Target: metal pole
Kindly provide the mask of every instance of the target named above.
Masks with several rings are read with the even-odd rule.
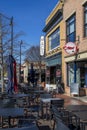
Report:
[[[13,17],[12,17],[10,22],[11,30],[11,55],[13,55]]]
[[[4,90],[4,74],[3,61],[3,51],[2,38],[2,23],[1,14],[0,17],[0,57],[1,61],[0,65],[1,71],[1,81],[2,89],[2,93]]]

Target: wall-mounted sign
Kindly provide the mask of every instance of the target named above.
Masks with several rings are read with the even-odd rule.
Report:
[[[78,50],[78,49],[75,43],[71,42],[69,42],[66,44],[65,45],[63,48],[68,54],[75,54]]]
[[[50,77],[50,70],[46,70],[46,77]]]
[[[44,54],[44,36],[41,36],[40,41],[40,55],[43,56]]]
[[[58,69],[56,71],[56,77],[61,77],[61,71],[62,70]]]

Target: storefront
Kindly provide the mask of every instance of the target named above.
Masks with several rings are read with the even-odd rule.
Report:
[[[75,82],[79,84],[79,87],[83,87],[81,88],[87,87],[87,60],[83,60],[81,61],[77,61],[76,63],[74,62],[67,63],[67,78],[68,76],[67,81],[67,85],[70,86],[72,82],[73,84]]]
[[[52,88],[52,86],[55,90],[56,86],[56,83],[58,79],[61,80],[61,75],[62,77],[61,72],[61,68],[62,62],[61,57],[62,59],[61,55],[62,57],[61,53],[58,53],[58,54],[51,56],[50,57],[46,59],[46,87]]]

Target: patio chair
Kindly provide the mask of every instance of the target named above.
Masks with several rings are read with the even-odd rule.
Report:
[[[56,124],[54,130],[71,130],[58,118],[56,118]]]
[[[49,116],[48,115],[50,106],[50,102],[46,102],[46,104],[44,101],[44,104],[41,100],[40,104],[41,110],[42,115],[41,113],[43,119],[44,115],[43,112],[44,108],[46,112],[46,120]],[[40,94],[40,98],[46,99],[54,97],[51,95],[53,94],[46,93],[44,94]]]
[[[26,127],[31,126],[37,124],[38,125],[39,116],[39,112],[40,108],[39,105],[31,105],[29,106],[27,107],[29,108],[25,108],[25,113],[24,111],[25,115],[21,118],[19,118],[18,125],[18,127],[24,127],[28,126]]]
[[[58,110],[56,106],[52,106],[52,119],[54,120],[53,129],[55,128],[56,122],[58,122],[58,120],[61,120],[64,124],[70,128],[70,130],[80,130],[80,128],[78,124],[79,124],[79,119],[74,115],[68,111],[64,109],[60,110],[62,111]]]
[[[64,99],[60,99],[56,100],[51,100],[51,105],[57,106],[55,107],[62,109],[60,108],[64,108]]]

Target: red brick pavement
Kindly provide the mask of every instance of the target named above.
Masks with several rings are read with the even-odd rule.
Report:
[[[87,106],[87,103],[83,102],[80,100],[73,97],[68,96],[64,94],[57,94],[56,97],[63,98],[64,98],[64,106],[73,105],[77,105],[86,104]]]

